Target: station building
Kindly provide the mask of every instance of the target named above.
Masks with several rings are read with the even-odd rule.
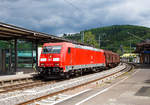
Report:
[[[145,64],[150,64],[150,40],[148,39],[144,41],[145,42],[139,43],[137,44],[136,47],[135,53],[139,53],[140,59],[140,63]]]
[[[21,72],[25,73],[32,72],[35,70],[33,69],[38,67],[38,47],[42,46],[43,43],[54,42],[71,42],[77,44],[83,44],[77,42],[64,39],[56,36],[43,33],[34,31],[27,29],[4,23],[0,22],[0,75],[20,73]]]

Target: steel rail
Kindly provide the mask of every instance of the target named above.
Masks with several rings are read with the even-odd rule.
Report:
[[[32,88],[37,86],[41,86],[54,83],[57,81],[42,82],[44,81],[31,81],[33,82],[29,82],[18,84],[12,85],[1,87],[0,88],[0,93],[5,93],[14,91],[19,90],[27,89]]]

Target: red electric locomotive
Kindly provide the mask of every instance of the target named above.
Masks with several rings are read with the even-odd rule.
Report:
[[[107,66],[112,66],[113,63],[113,66],[115,61],[116,63],[114,64],[118,64],[120,62],[116,60],[120,57],[114,53],[110,52],[95,48],[86,46],[78,45],[66,42],[61,42],[63,43],[45,43],[43,46],[40,58],[39,65],[40,70],[39,68],[40,75],[47,78],[47,77],[51,78],[56,77],[62,77],[69,78],[70,75],[78,74],[82,74],[84,72],[91,70],[96,71],[106,67]],[[114,59],[113,58],[115,59],[110,62],[110,59]],[[108,56],[110,57],[107,57]]]

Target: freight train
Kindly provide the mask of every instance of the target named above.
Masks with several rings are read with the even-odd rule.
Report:
[[[120,59],[119,55],[110,51],[108,51],[91,47],[87,46],[79,45],[67,42],[63,42],[59,43],[46,43],[43,45],[39,61],[39,75],[43,77],[50,78],[55,78],[59,77],[68,78],[72,75],[82,75],[82,73],[90,71],[94,71],[96,72],[106,68],[113,67],[118,65],[120,61]]]

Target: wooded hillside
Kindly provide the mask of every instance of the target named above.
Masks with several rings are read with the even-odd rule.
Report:
[[[149,39],[150,37],[150,28],[140,26],[126,25],[113,25],[113,26],[97,28],[86,30],[83,31],[79,33],[71,35],[68,35],[64,34],[63,37],[67,39],[79,41],[80,42],[84,40],[84,44],[85,43],[89,44],[95,47],[99,47],[100,44],[100,48],[103,49],[111,50],[120,54],[123,52],[127,52],[134,51],[135,47],[136,47],[136,43],[138,43],[142,41],[142,40]],[[82,34],[84,31],[84,39]],[[131,48],[130,46],[131,44]]]

